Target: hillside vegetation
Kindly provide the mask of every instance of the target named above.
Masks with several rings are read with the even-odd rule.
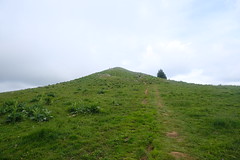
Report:
[[[27,159],[31,160],[44,159],[95,160],[99,159],[106,160],[173,160],[177,159],[192,160],[240,160],[240,87],[226,86],[197,85],[167,80],[129,71],[121,68],[114,68],[78,79],[49,86],[0,94],[0,159]]]

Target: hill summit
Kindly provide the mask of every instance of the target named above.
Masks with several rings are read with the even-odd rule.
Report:
[[[201,159],[209,159],[216,160],[220,159],[237,160],[240,156],[240,120],[239,116],[240,112],[240,87],[197,85],[166,80],[141,73],[132,72],[122,68],[116,67],[84,77],[70,81],[48,86],[12,92],[0,93],[0,159],[73,159],[90,160],[136,159],[145,160],[149,159],[164,160],[184,159],[188,160]]]

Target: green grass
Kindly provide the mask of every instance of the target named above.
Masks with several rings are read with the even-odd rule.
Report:
[[[189,148],[190,153],[199,159],[221,159],[236,160],[240,158],[240,91],[240,87],[224,86],[205,86],[180,83],[170,83],[161,87],[166,87],[169,91],[160,93],[163,99],[166,107],[172,112],[171,114],[173,121],[177,124],[176,129],[181,130],[182,134],[185,138],[186,145],[183,146]]]
[[[121,68],[114,68],[71,81],[43,87],[12,92],[0,93],[0,111],[6,108],[6,104],[13,107],[16,102],[29,108],[40,105],[44,109],[50,112],[51,118],[46,121],[35,121],[25,117],[20,120],[13,123],[7,123],[6,119],[9,113],[0,113],[0,159],[67,159],[94,160],[100,159],[105,160],[124,159],[129,160],[138,159],[175,160],[173,159],[226,160],[239,160],[240,154],[240,87],[224,86],[217,86],[197,85],[165,80],[140,73],[131,72]],[[172,152],[178,152],[184,154],[184,156],[177,158],[170,154]],[[174,131],[179,134],[175,137],[170,137],[166,134]]]

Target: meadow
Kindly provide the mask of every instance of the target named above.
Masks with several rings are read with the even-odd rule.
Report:
[[[64,159],[95,160],[99,159],[106,160],[182,160],[240,160],[240,86],[223,86],[199,85],[167,80],[140,73],[133,72],[120,68],[114,68],[70,81],[42,87],[11,92],[0,93],[0,159]]]

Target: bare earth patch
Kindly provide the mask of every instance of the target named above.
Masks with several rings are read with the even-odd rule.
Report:
[[[147,104],[147,100],[145,98],[142,102],[142,104]]]
[[[147,104],[147,99],[145,98],[142,102],[142,104]],[[144,95],[148,95],[148,89],[146,89],[144,93],[146,94]]]
[[[161,99],[159,95],[159,91],[160,90],[156,89],[156,96],[158,100],[158,103],[157,104],[159,108],[162,108],[163,106],[162,102],[161,104]]]
[[[174,138],[178,137],[179,135],[177,132],[173,131],[172,132],[168,132],[166,135],[169,137]]]
[[[148,89],[145,90],[145,95],[148,95]]]
[[[171,152],[170,155],[172,155],[174,158],[179,159],[191,160],[195,160],[193,158],[186,154],[179,152]]]
[[[150,145],[147,147],[147,151],[150,152],[155,148],[151,145]]]

